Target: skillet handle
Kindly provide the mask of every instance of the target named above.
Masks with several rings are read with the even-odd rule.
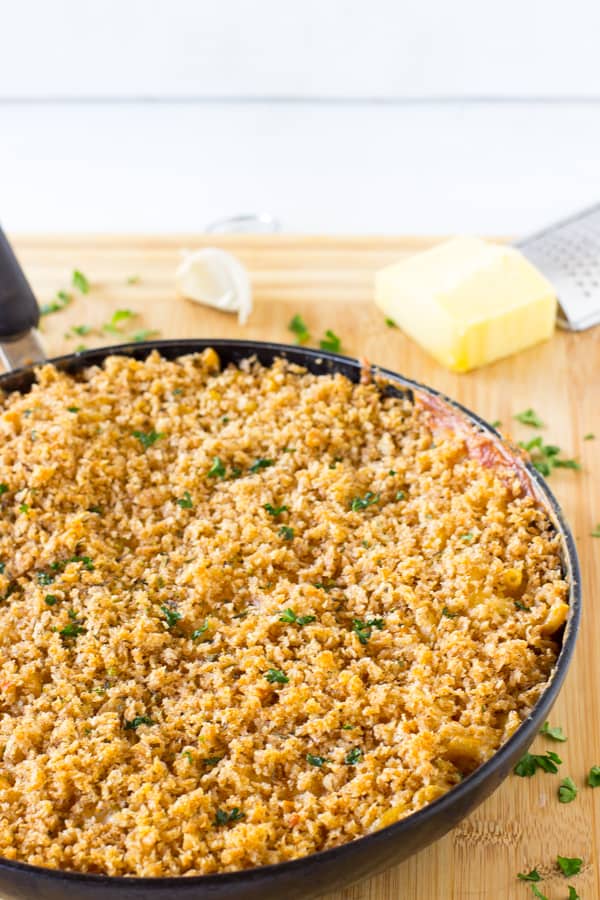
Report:
[[[38,325],[40,314],[36,298],[4,233],[0,227],[0,341],[7,342],[17,340]]]

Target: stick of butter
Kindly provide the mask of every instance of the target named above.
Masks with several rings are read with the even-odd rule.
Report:
[[[375,303],[400,327],[439,361],[453,371],[464,372],[521,350],[551,337],[555,325],[557,301],[555,292],[549,282],[513,247],[485,242],[479,238],[457,237],[385,268],[375,274]]]

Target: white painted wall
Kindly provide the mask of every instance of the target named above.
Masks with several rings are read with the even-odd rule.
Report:
[[[381,0],[105,0],[4,0],[1,6],[0,97],[290,97],[369,97],[424,98],[445,96],[600,97],[600,2],[594,0]]]

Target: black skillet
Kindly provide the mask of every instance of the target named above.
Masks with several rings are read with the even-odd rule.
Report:
[[[580,616],[581,597],[579,565],[573,537],[556,500],[538,472],[528,465],[528,473],[539,502],[549,513],[562,540],[564,570],[570,585],[570,612],[562,639],[562,647],[551,681],[528,718],[494,756],[438,800],[393,825],[344,845],[293,861],[231,873],[194,877],[148,878],[127,878],[59,871],[0,859],[0,895],[10,900],[143,900],[306,900],[344,886],[392,866],[436,840],[464,818],[499,786],[542,727],[561,687],[573,653]],[[149,342],[90,350],[52,360],[59,368],[74,373],[89,365],[100,364],[109,353],[143,358],[155,348],[168,359],[214,346],[224,364],[236,363],[254,354],[264,365],[281,355],[317,374],[340,372],[356,383],[362,370],[358,361],[330,353],[264,342],[192,339]],[[36,300],[6,240],[0,230],[0,339],[6,363],[22,362],[29,355],[33,364],[43,357],[33,331],[40,317]],[[501,440],[493,428],[468,410],[431,389],[387,370],[378,370],[388,379],[389,390],[413,396],[420,393],[447,404],[453,413],[497,442]],[[0,376],[0,390],[27,392],[35,378],[30,365]]]

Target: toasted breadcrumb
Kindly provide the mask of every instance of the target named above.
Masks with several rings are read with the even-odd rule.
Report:
[[[215,873],[288,860],[352,840],[409,814],[443,794],[494,753],[528,714],[549,679],[559,648],[556,637],[569,609],[558,538],[548,518],[509,469],[485,467],[469,454],[464,436],[450,430],[433,435],[427,413],[403,397],[385,397],[376,384],[354,384],[340,375],[315,376],[280,359],[267,369],[252,360],[221,370],[214,350],[168,362],[155,353],[142,362],[115,356],[75,377],[44,365],[30,393],[4,396],[0,410],[0,596],[0,856],[44,866],[117,875],[159,876]]]

